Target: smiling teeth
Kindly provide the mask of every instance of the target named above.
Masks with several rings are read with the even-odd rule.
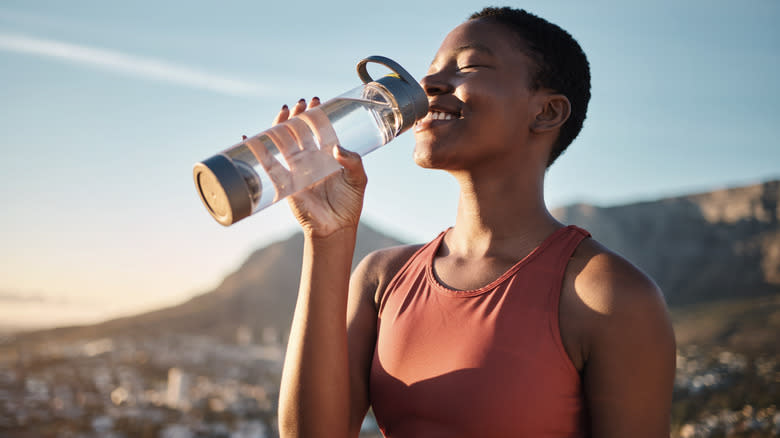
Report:
[[[435,111],[434,112],[430,112],[428,116],[432,119],[435,120],[451,120],[455,118],[457,118],[453,115],[454,114]]]

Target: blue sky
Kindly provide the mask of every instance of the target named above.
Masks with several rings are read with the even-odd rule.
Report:
[[[317,95],[326,100],[359,84],[353,66],[361,57],[376,54],[392,57],[420,79],[445,34],[477,8],[473,2],[263,2],[133,1],[3,1],[0,5],[0,147],[4,195],[0,227],[0,322],[30,326],[93,321],[174,303],[213,287],[254,249],[296,231],[285,202],[226,229],[207,215],[195,192],[191,177],[192,164],[267,127],[282,104]],[[577,202],[611,205],[780,178],[780,82],[776,80],[780,65],[780,1],[666,1],[580,2],[533,1],[514,3],[561,25],[577,38],[590,58],[594,93],[582,134],[548,174],[546,196],[551,207]],[[363,219],[382,230],[413,242],[428,240],[453,221],[458,188],[447,174],[419,169],[411,162],[412,135],[406,134],[365,159],[370,179]]]

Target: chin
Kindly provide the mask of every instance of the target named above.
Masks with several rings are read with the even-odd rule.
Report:
[[[456,168],[460,168],[464,160],[468,160],[470,155],[472,155],[468,142],[460,141],[454,141],[450,138],[433,138],[429,136],[421,136],[417,135],[413,155],[414,162],[420,167],[429,169],[453,170]]]
[[[420,167],[428,169],[434,168],[433,163],[429,154],[424,154],[419,152],[416,147],[413,154],[413,159],[415,163]]]
[[[413,157],[414,161],[419,167],[426,169],[451,170],[455,167],[453,159],[454,157],[449,154],[445,154],[442,150],[438,150],[430,148],[417,148],[416,146]]]
[[[442,150],[444,146],[437,142],[432,142],[430,138],[423,139],[418,136],[416,139],[413,155],[414,162],[419,166],[423,168],[436,168],[437,155],[438,156],[442,155]]]

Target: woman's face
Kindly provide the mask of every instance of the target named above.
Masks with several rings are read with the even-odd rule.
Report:
[[[505,155],[519,153],[528,138],[530,121],[534,114],[534,92],[530,86],[535,65],[531,59],[520,50],[521,40],[503,25],[487,19],[477,19],[461,24],[446,36],[421,84],[429,98],[430,113],[415,126],[416,145],[414,154],[415,162],[422,167],[450,170],[463,169],[479,165],[485,161],[510,159]]]

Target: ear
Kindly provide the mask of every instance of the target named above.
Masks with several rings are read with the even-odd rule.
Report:
[[[539,109],[532,123],[531,128],[533,132],[540,133],[554,130],[560,128],[566,121],[569,117],[571,112],[571,106],[570,102],[566,96],[562,94],[545,94],[539,96],[540,101]]]

